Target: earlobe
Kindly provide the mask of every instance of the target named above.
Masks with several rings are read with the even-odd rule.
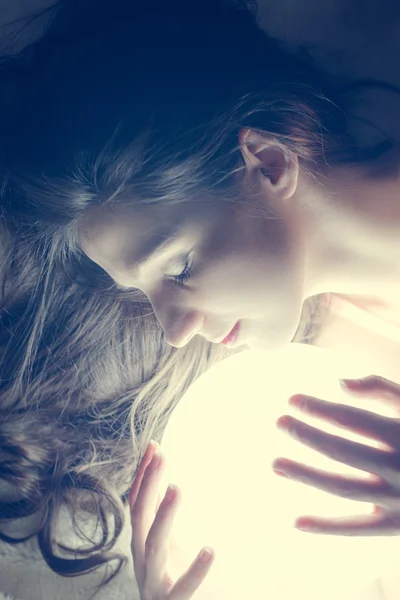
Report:
[[[247,168],[254,171],[258,171],[263,180],[261,185],[269,187],[271,192],[278,195],[283,199],[288,199],[294,194],[297,188],[299,169],[298,158],[295,154],[274,141],[269,141],[267,137],[249,129],[242,129],[239,135],[239,141],[243,158]]]

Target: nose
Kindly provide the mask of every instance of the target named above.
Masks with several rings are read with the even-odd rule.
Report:
[[[184,346],[203,328],[204,318],[198,311],[193,311],[189,312],[184,312],[176,313],[169,319],[164,319],[157,317],[164,331],[166,341],[172,346],[179,348]]]

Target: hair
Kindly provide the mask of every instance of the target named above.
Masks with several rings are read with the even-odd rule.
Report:
[[[327,164],[367,160],[379,154],[382,148],[362,151],[348,133],[346,116],[334,91],[318,71],[302,65],[256,26],[254,9],[244,1],[203,0],[196,2],[155,0],[141,3],[128,0],[68,0],[59,2],[40,15],[50,17],[44,36],[14,56],[3,54],[0,71],[3,94],[0,113],[1,225],[1,415],[0,436],[2,447],[0,478],[18,487],[19,501],[0,503],[0,513],[6,519],[20,518],[38,511],[42,514],[37,533],[41,551],[50,568],[62,575],[79,575],[117,557],[111,552],[123,524],[122,506],[138,465],[150,439],[161,441],[169,416],[190,384],[212,365],[233,353],[195,337],[185,348],[177,349],[168,346],[147,299],[139,290],[120,291],[108,275],[79,250],[77,224],[90,206],[119,202],[155,204],[187,202],[204,194],[235,203],[243,200],[241,186],[245,169],[238,142],[239,129],[250,127],[297,154],[302,169],[317,179]],[[96,515],[105,535],[78,559],[61,559],[53,528],[62,505],[67,505],[73,515],[84,507]],[[325,321],[330,307],[323,295],[307,299],[294,342],[313,343]],[[113,515],[115,525],[111,533],[106,516]],[[16,542],[2,533],[2,540]]]
[[[40,551],[49,567],[60,575],[73,576],[85,573],[111,561],[118,561],[109,580],[119,571],[127,559],[112,550],[124,524],[124,506],[130,486],[149,441],[153,438],[160,443],[171,413],[190,385],[213,365],[232,354],[225,347],[212,344],[196,336],[187,346],[179,349],[167,344],[149,303],[133,302],[127,297],[96,292],[71,281],[58,269],[47,272],[39,253],[35,256],[20,236],[13,236],[2,226],[1,247],[2,281],[0,331],[0,481],[15,490],[10,498],[0,498],[1,523],[37,514],[38,526],[26,537],[19,539],[0,531],[0,540],[15,544],[37,534]],[[77,535],[90,542],[89,548],[77,549],[56,538],[57,521],[62,507],[67,507]],[[84,510],[96,517],[102,534],[100,541],[87,540],[78,523]],[[36,283],[50,279],[53,292],[39,336],[34,338],[37,322],[41,319],[43,287]],[[31,345],[35,343],[35,359],[31,358]]]

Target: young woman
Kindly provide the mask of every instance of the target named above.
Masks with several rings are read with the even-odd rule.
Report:
[[[17,261],[10,250],[12,265],[31,278],[31,291],[38,305],[25,346],[8,381],[17,395],[37,358],[49,308],[59,292],[56,274],[63,272],[81,284],[94,286],[96,298],[128,298],[130,303],[149,301],[168,345],[183,349],[193,337],[229,347],[274,347],[293,341],[316,339],[326,296],[333,293],[383,303],[394,313],[400,302],[397,283],[400,212],[398,205],[398,151],[392,140],[364,150],[351,138],[340,94],[318,73],[302,66],[257,28],[252,12],[241,1],[203,0],[197,4],[182,1],[142,3],[120,0],[98,3],[93,0],[68,0],[57,3],[45,36],[15,58],[5,57],[2,68],[3,94],[1,117],[2,215],[12,244],[19,243]],[[36,258],[42,267],[33,282],[29,264]]]

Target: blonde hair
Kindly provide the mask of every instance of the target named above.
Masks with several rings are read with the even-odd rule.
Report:
[[[117,573],[126,558],[111,551],[124,525],[123,505],[138,466],[149,441],[153,439],[161,443],[170,415],[190,385],[215,364],[245,349],[230,350],[195,336],[187,346],[177,350],[166,343],[153,311],[145,298],[132,302],[127,294],[118,292],[105,294],[77,285],[55,268],[47,273],[38,250],[41,244],[28,243],[21,232],[12,233],[3,220],[0,234],[1,248],[0,391],[0,478],[18,492],[18,500],[0,502],[1,521],[17,519],[38,512],[41,516],[39,527],[32,535],[37,534],[41,552],[48,565],[60,575],[71,576],[87,572],[111,560],[118,559]],[[91,552],[70,548],[71,558],[61,555],[54,533],[61,506],[67,506],[73,516],[86,509],[95,515],[104,534],[102,544],[93,542]],[[321,297],[307,301],[294,341],[310,343],[319,330],[327,309]],[[37,283],[47,279],[51,282],[51,293]],[[0,532],[0,538],[11,543],[17,541]]]
[[[2,260],[1,268],[0,389],[0,438],[2,445],[0,477],[18,489],[19,500],[0,503],[2,519],[16,519],[39,511],[42,516],[37,532],[40,549],[50,568],[64,576],[79,575],[113,559],[112,549],[123,525],[122,505],[149,439],[161,440],[170,415],[191,383],[213,365],[233,353],[196,337],[181,350],[168,346],[146,298],[138,291],[119,291],[110,278],[81,252],[76,236],[76,225],[89,207],[108,202],[162,203],[188,202],[195,197],[212,195],[233,202],[240,200],[238,181],[244,169],[238,142],[239,129],[246,126],[262,132],[297,154],[302,167],[315,177],[326,162],[365,159],[348,134],[346,118],[331,88],[319,73],[301,65],[258,28],[246,2],[217,0],[153,2],[66,0],[55,4],[53,17],[43,38],[13,58],[5,56],[1,64],[5,94],[0,112],[2,185],[0,191]],[[63,503],[76,512],[90,506],[104,532],[103,540],[79,558],[61,558],[53,536],[54,524]],[[294,342],[313,343],[330,309],[322,295],[306,301]],[[115,520],[112,532],[105,516],[111,514]]]
[[[209,368],[231,354],[225,347],[213,345],[196,336],[185,348],[177,349],[167,343],[148,302],[130,302],[125,296],[100,294],[77,285],[57,270],[45,274],[40,256],[26,247],[24,238],[6,231],[3,220],[1,262],[2,268],[0,336],[0,478],[15,490],[18,499],[0,501],[1,522],[17,519],[36,513],[40,515],[38,529],[31,534],[37,535],[40,549],[48,565],[60,575],[71,576],[82,574],[118,558],[117,572],[126,559],[111,551],[124,525],[123,505],[139,463],[150,439],[161,440],[170,415],[190,384]],[[55,537],[55,527],[62,506],[67,506],[74,517],[87,509],[96,517],[103,534],[101,543],[93,543],[90,551],[70,548],[70,559],[62,552]],[[43,309],[43,290],[38,284],[47,274],[51,281],[52,293]],[[0,538],[10,543],[18,542],[2,531]],[[44,309],[46,314],[43,322],[40,315]],[[82,535],[77,524],[75,533]]]

